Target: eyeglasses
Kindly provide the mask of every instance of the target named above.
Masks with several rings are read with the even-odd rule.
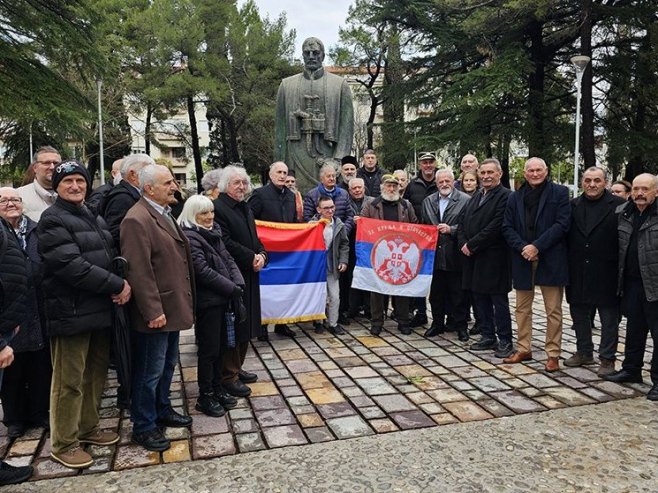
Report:
[[[327,206],[323,207],[320,207],[321,210],[334,210],[335,208],[335,206]]]
[[[54,166],[58,166],[61,162],[62,161],[54,160],[51,160],[47,161],[36,161],[40,164],[47,166],[53,165]]]
[[[248,187],[248,181],[246,180],[235,180],[230,182],[230,185],[234,186],[238,186],[241,185],[246,187],[247,185]]]
[[[11,197],[7,198],[0,198],[0,206],[6,206],[10,203],[16,206],[21,203],[22,203],[22,198],[20,197]]]

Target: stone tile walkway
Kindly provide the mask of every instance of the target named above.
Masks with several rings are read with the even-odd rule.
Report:
[[[209,418],[193,410],[197,395],[196,358],[193,331],[182,334],[180,362],[171,391],[173,403],[177,410],[193,415],[192,429],[167,429],[167,435],[172,441],[171,449],[163,453],[150,452],[130,443],[131,425],[128,415],[115,409],[117,379],[111,373],[102,403],[102,428],[118,430],[122,438],[117,446],[88,448],[96,460],[93,467],[80,473],[49,460],[49,440],[43,430],[33,429],[18,440],[9,442],[4,426],[0,426],[0,451],[5,460],[14,465],[34,464],[34,480],[129,469],[158,464],[203,459],[233,454],[337,440],[463,422],[475,421],[591,404],[640,396],[648,390],[648,385],[620,385],[600,380],[595,373],[596,367],[569,368],[550,374],[543,370],[543,341],[546,323],[539,295],[535,302],[534,360],[518,365],[505,365],[490,352],[470,352],[467,347],[474,341],[460,343],[453,332],[430,340],[423,337],[424,328],[417,329],[412,335],[404,336],[397,331],[395,322],[387,321],[381,337],[370,336],[368,321],[360,319],[348,326],[346,335],[315,334],[310,324],[299,324],[296,339],[281,338],[272,333],[270,342],[255,342],[244,367],[259,374],[258,382],[250,385],[253,394],[222,418]],[[568,328],[563,335],[563,359],[575,352],[575,334]],[[619,350],[623,353],[624,327],[622,323]],[[565,326],[570,328],[571,322],[565,305]],[[649,340],[648,355],[653,350]]]

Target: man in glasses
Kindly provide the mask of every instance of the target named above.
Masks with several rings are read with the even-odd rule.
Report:
[[[56,149],[50,146],[43,146],[38,149],[34,155],[31,165],[34,171],[35,177],[33,182],[17,189],[20,196],[23,200],[24,214],[36,222],[38,222],[43,211],[54,203],[57,195],[53,187],[52,179],[54,170],[61,162],[61,155]]]

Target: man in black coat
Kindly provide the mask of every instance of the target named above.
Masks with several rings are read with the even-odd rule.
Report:
[[[357,171],[356,176],[364,180],[366,195],[373,197],[378,197],[381,193],[381,180],[386,171],[378,166],[377,156],[374,150],[369,149],[364,152],[362,159],[362,166]]]
[[[285,163],[279,161],[273,163],[270,167],[269,174],[270,182],[264,186],[255,190],[248,202],[255,219],[266,221],[285,223],[296,223],[296,215],[295,195],[286,185],[286,180],[288,173],[288,169]],[[278,334],[289,337],[295,337],[294,331],[286,324],[276,324],[274,331]],[[257,338],[261,341],[268,340],[267,326],[263,326],[263,334]]]
[[[221,227],[224,244],[236,263],[245,281],[245,286],[243,298],[247,313],[246,320],[236,327],[236,349],[225,349],[223,356],[225,363],[225,372],[223,376],[223,386],[228,393],[237,397],[246,397],[252,392],[245,384],[257,381],[257,374],[245,372],[242,368],[251,339],[262,335],[260,293],[260,272],[267,263],[267,254],[257,235],[253,212],[245,201],[245,197],[250,187],[250,181],[245,169],[239,166],[226,166],[219,183],[220,195],[214,202],[215,208],[215,220]]]
[[[606,188],[607,178],[605,170],[597,167],[591,167],[584,172],[582,180],[583,193],[571,202],[571,224],[567,239],[568,247],[569,284],[566,288],[566,292],[577,340],[577,352],[565,361],[565,366],[576,367],[594,363],[591,321],[590,314],[597,309],[601,319],[601,340],[599,346],[600,366],[597,373],[601,376],[613,373],[618,341],[619,309],[619,299],[617,295],[617,267],[618,261],[617,218],[616,209],[627,201],[611,194]]]
[[[498,160],[494,158],[483,160],[479,170],[482,190],[473,196],[465,209],[462,221],[462,227],[458,229],[458,242],[462,253],[466,256],[463,268],[463,288],[472,291],[474,304],[481,317],[481,340],[471,345],[471,349],[477,351],[495,350],[494,356],[504,358],[513,353],[511,318],[509,308],[508,294],[511,290],[511,277],[509,249],[502,234],[503,217],[511,191],[501,185],[502,169]]]
[[[0,218],[0,386],[2,381],[2,373],[13,361],[14,357],[13,350],[10,344],[13,337],[26,317],[27,269],[25,257],[14,233],[6,222]],[[31,477],[33,470],[32,466],[14,467],[0,460],[0,486],[24,482]],[[0,203],[0,207],[4,207],[4,204]]]
[[[44,270],[43,279],[44,307],[47,332],[51,337],[51,353],[53,369],[50,409],[51,439],[51,458],[69,468],[81,469],[93,465],[93,459],[81,446],[82,444],[111,445],[119,441],[117,433],[100,431],[98,407],[107,376],[109,353],[110,329],[112,325],[112,303],[124,304],[130,299],[131,289],[129,283],[111,272],[111,262],[115,254],[110,234],[102,218],[94,216],[85,205],[84,200],[90,179],[85,166],[71,159],[57,166],[53,174],[53,186],[59,196],[54,204],[43,212],[37,227],[39,253],[42,258]]]

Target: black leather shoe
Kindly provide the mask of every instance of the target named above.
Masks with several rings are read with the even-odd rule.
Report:
[[[7,427],[7,434],[8,438],[13,439],[15,439],[21,437],[25,433],[26,429],[24,425],[19,423],[15,424],[12,424]]]
[[[0,461],[0,486],[21,483],[28,480],[33,474],[33,466],[13,466],[2,461]]]
[[[469,331],[470,335],[480,335],[481,333],[479,325],[480,324],[476,321],[475,323]]]
[[[248,397],[251,393],[251,389],[238,379],[233,382],[225,382],[223,385],[224,390],[229,394],[236,397]]]
[[[410,335],[412,332],[412,330],[410,326],[406,324],[398,324],[398,330],[404,335]]]
[[[338,323],[344,325],[350,325],[351,323],[348,316],[345,314],[341,315],[340,315],[338,319]]]
[[[410,327],[418,327],[426,325],[428,323],[428,319],[426,315],[424,314],[420,314],[416,313],[411,320],[409,324]]]
[[[334,326],[329,326],[327,330],[332,334],[335,335],[340,335],[345,334],[345,332],[343,328],[340,324],[338,324]]]
[[[269,341],[269,337],[268,333],[266,333],[262,335],[257,337],[257,340],[262,342],[266,342]]]
[[[469,340],[469,336],[468,331],[467,329],[460,329],[462,330],[458,330],[458,340],[462,342],[465,342]]]
[[[214,395],[215,399],[226,409],[232,409],[236,407],[239,401],[234,397],[226,393],[224,389],[219,390],[215,390]]]
[[[383,329],[381,326],[372,326],[370,329],[370,333],[375,336],[379,336],[381,333]]]
[[[610,374],[603,377],[604,380],[619,383],[643,383],[641,373],[637,373],[633,372],[623,369]]]
[[[132,433],[132,441],[150,451],[154,451],[159,452],[167,450],[170,448],[170,442],[157,427],[156,429],[142,433]]]
[[[653,401],[658,401],[658,384],[655,384],[650,390],[647,395],[647,399]]]
[[[252,383],[257,382],[258,378],[257,374],[245,371],[246,370],[240,370],[238,373],[238,379],[244,383]]]
[[[476,351],[495,350],[498,348],[497,340],[491,339],[481,339],[480,341],[476,342],[470,346],[470,350]]]
[[[156,420],[156,424],[160,427],[188,427],[192,425],[192,419],[190,416],[179,414],[170,407],[168,414]]]
[[[429,329],[425,331],[424,336],[425,337],[434,337],[438,335],[442,334],[445,332],[445,328],[442,326],[433,323]]]
[[[222,405],[215,399],[215,395],[212,393],[209,393],[200,395],[195,406],[196,410],[208,416],[215,417],[219,417],[224,416],[226,412]]]
[[[276,324],[275,327],[274,331],[275,333],[283,336],[288,337],[294,338],[296,335],[294,331],[287,326],[289,325],[283,324]]]

